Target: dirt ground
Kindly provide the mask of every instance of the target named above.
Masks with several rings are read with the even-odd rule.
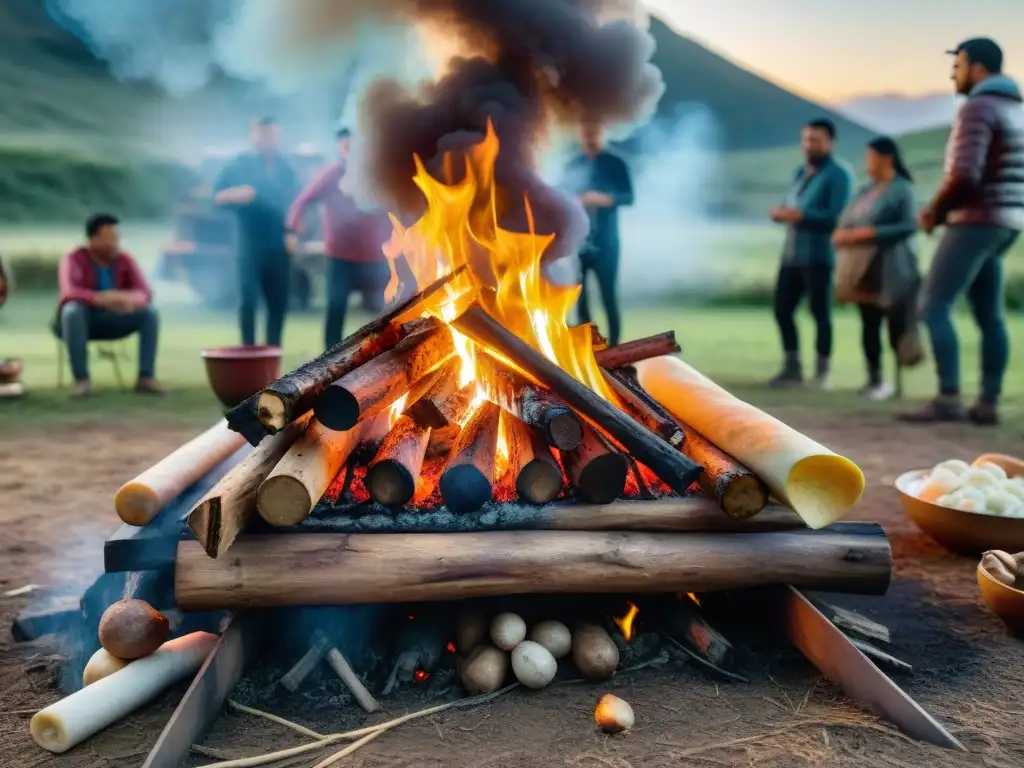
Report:
[[[822,420],[821,414],[779,411],[777,415],[863,466],[870,485],[856,517],[882,522],[888,533],[896,556],[896,581],[885,598],[852,598],[845,602],[893,629],[892,653],[914,665],[914,673],[894,679],[968,747],[968,755],[914,743],[852,704],[799,656],[790,650],[748,648],[736,636],[750,684],[718,682],[692,665],[674,673],[649,669],[619,676],[606,685],[562,685],[535,694],[516,690],[476,710],[452,711],[401,726],[340,763],[367,768],[522,768],[546,766],[628,768],[686,765],[715,766],[990,766],[998,768],[1024,765],[1024,644],[1005,637],[1000,626],[979,604],[972,560],[949,555],[920,534],[902,514],[891,484],[897,473],[956,456],[969,460],[985,450],[1024,454],[1024,438],[957,427],[929,429],[898,427],[887,421]],[[110,501],[115,487],[191,436],[189,430],[144,430],[137,425],[0,440],[0,593],[29,584],[89,583],[102,567],[102,540],[118,526]],[[181,692],[172,693],[65,756],[52,756],[36,747],[28,735],[28,714],[59,697],[52,683],[52,649],[40,644],[13,645],[6,627],[32,596],[0,597],[0,745],[0,766],[90,768],[141,765]],[[232,756],[250,755],[303,743],[302,736],[245,715],[224,713],[203,743]],[[609,737],[595,731],[591,716],[597,698],[610,691],[632,703],[637,726],[625,736]],[[342,711],[327,706],[298,713],[284,701],[280,711],[326,733],[346,730],[367,721],[352,706]],[[408,697],[385,703],[385,711],[367,719],[383,722],[420,706]],[[289,764],[312,766],[330,752],[318,752]],[[197,756],[195,766],[214,762]]]

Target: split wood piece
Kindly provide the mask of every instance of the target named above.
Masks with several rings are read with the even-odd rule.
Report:
[[[296,664],[284,675],[280,678],[279,683],[287,690],[294,693],[322,660],[331,646],[330,641],[317,631],[309,648]]]
[[[632,365],[637,362],[661,356],[677,354],[682,350],[676,340],[674,331],[668,331],[663,333],[609,347],[605,349],[595,351],[595,358],[601,367],[612,369]]]
[[[479,382],[490,400],[527,424],[540,430],[550,445],[561,451],[573,450],[579,446],[583,438],[581,421],[572,409],[549,391],[532,383],[525,377],[494,357],[481,351],[476,359]]]
[[[699,608],[690,598],[684,596],[664,605],[661,618],[668,632],[683,642],[701,657],[718,669],[730,671],[735,670],[735,650],[731,643],[706,620]]]
[[[334,347],[277,380],[256,396],[256,411],[260,421],[267,431],[272,434],[312,409],[321,392],[334,381],[362,366],[378,355],[395,347],[401,339],[400,325],[419,316],[426,306],[453,283],[463,270],[459,270],[436,281],[414,296],[363,327]]]
[[[705,493],[717,500],[723,511],[731,517],[746,519],[758,514],[767,505],[770,495],[767,484],[750,470],[720,449],[690,426],[679,422],[673,417],[639,385],[635,378],[623,371],[616,371],[611,376],[658,417],[681,428],[684,439],[680,448],[688,456],[703,467],[699,482]]]
[[[376,455],[368,467],[365,480],[367,490],[373,500],[385,506],[404,506],[413,498],[422,467],[431,429],[422,426],[407,415],[400,418],[383,441]]]
[[[870,619],[857,612],[841,608],[830,604],[826,604],[831,616],[832,622],[845,632],[854,632],[866,638],[883,642],[887,644],[891,642],[891,634],[889,628]]]
[[[115,494],[114,505],[119,516],[128,525],[145,526],[167,505],[243,446],[244,438],[230,430],[223,420],[181,447],[121,487]]]
[[[701,467],[670,446],[654,433],[640,424],[510,332],[478,306],[473,306],[453,322],[456,328],[478,343],[491,348],[513,361],[529,375],[546,386],[585,418],[600,428],[621,445],[637,460],[650,469],[675,492],[683,494],[689,486],[699,478]]]
[[[624,410],[637,421],[660,436],[675,448],[681,448],[686,437],[675,421],[662,414],[657,412],[626,383],[621,378],[606,370],[602,370],[603,375],[610,388],[620,400]]]
[[[691,592],[699,593],[790,583],[821,591],[884,594],[891,579],[892,555],[883,530],[874,524],[858,523],[831,530],[761,533],[697,533],[675,534],[529,531],[433,534],[243,534],[236,543],[231,558],[210,559],[195,541],[180,541],[175,570],[175,597],[183,611],[297,605],[326,605],[458,600],[473,597],[538,593],[585,594]]]
[[[518,497],[522,500],[532,504],[544,504],[557,498],[562,489],[563,481],[562,470],[539,431],[507,412],[503,412],[502,420],[509,458],[508,476],[513,479]]]
[[[501,409],[493,403],[485,402],[480,404],[462,430],[452,449],[451,454],[439,481],[440,492],[447,508],[455,514],[464,514],[475,511],[491,500],[493,493],[497,443],[499,434]]]
[[[368,713],[376,712],[381,706],[367,689],[351,667],[347,660],[336,647],[332,647],[327,651],[326,658],[327,662],[352,694],[361,708]]]
[[[413,419],[419,425],[426,428],[439,429],[457,423],[450,408],[446,406],[450,398],[458,391],[460,378],[462,361],[457,357],[450,360],[433,373],[427,376],[411,390],[405,411],[405,415]]]
[[[328,429],[312,417],[304,433],[297,439],[259,488],[257,494],[257,509],[263,520],[276,527],[286,527],[296,525],[308,516],[342,468],[360,441],[361,428],[339,433]]]
[[[426,451],[426,458],[435,458],[443,456],[448,456],[462,429],[457,423],[440,429],[431,430]]]
[[[238,534],[248,525],[256,511],[257,491],[305,429],[311,415],[307,414],[277,434],[261,442],[244,461],[232,470],[194,506],[186,519],[186,523],[211,558],[221,556],[230,548]]]
[[[314,411],[317,420],[330,429],[342,432],[351,429],[361,420],[370,418],[393,404],[423,377],[444,363],[455,351],[451,332],[447,327],[433,322],[430,327],[407,337],[390,351],[378,356],[342,377],[322,391],[316,401]]]
[[[571,482],[578,496],[592,504],[609,504],[623,494],[629,469],[629,463],[626,457],[617,451],[604,437],[588,425],[583,427],[583,441],[577,449],[562,454],[562,459]]]
[[[146,759],[143,768],[177,768],[186,762],[194,745],[202,738],[220,714],[228,697],[241,678],[247,666],[257,655],[261,633],[255,617],[237,614],[229,617],[226,628],[193,680]]]

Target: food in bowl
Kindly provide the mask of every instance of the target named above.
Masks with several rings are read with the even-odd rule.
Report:
[[[1009,476],[1004,468],[982,456],[972,464],[956,459],[944,461],[934,467],[914,495],[921,500],[956,510],[1005,517],[1024,519],[1024,475]]]
[[[989,550],[983,554],[980,566],[987,574],[1004,585],[1020,589],[1024,584],[1024,553],[1012,554],[999,550]]]

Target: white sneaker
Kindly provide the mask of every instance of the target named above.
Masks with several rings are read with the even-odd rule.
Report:
[[[882,382],[867,388],[862,392],[869,400],[876,401],[882,401],[890,399],[894,394],[894,388],[889,382]]]

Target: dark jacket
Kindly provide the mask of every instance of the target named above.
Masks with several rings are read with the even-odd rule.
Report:
[[[582,154],[569,163],[562,187],[575,196],[590,191],[607,194],[615,201],[612,207],[587,210],[591,224],[589,235],[583,250],[598,252],[618,252],[620,242],[618,212],[619,206],[631,206],[634,201],[634,192],[629,166],[623,158],[606,149],[592,158]]]
[[[976,86],[958,112],[947,145],[943,180],[932,204],[937,222],[949,225],[989,225],[1024,230],[1024,108],[1020,89],[1014,81],[1002,74],[987,78]]]
[[[290,206],[300,190],[296,174],[284,155],[278,154],[271,162],[256,152],[245,152],[236,157],[224,168],[214,184],[215,193],[231,187],[249,185],[256,190],[256,198],[248,204],[226,206],[237,210],[240,244],[244,253],[259,252],[285,252],[286,218]]]
[[[834,252],[831,237],[842,212],[850,200],[854,178],[853,173],[845,163],[830,158],[811,175],[806,166],[801,166],[795,174],[785,204],[800,209],[804,215],[801,221],[788,227],[783,253],[783,263],[788,266],[831,266],[834,262]]]

